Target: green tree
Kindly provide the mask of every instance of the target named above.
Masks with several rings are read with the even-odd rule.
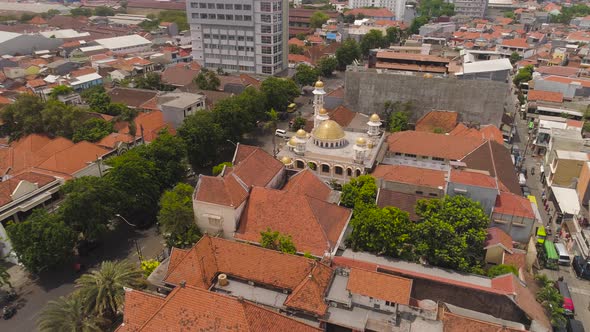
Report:
[[[421,0],[418,9],[418,13],[421,15],[427,15],[432,17],[447,16],[454,16],[454,4],[444,2],[444,0]]]
[[[361,50],[357,42],[353,39],[349,38],[343,42],[341,46],[337,49],[335,54],[338,64],[339,69],[344,70],[346,66],[352,64],[356,60],[360,60],[361,56]]]
[[[140,89],[160,90],[163,91],[168,90],[161,81],[161,77],[159,73],[154,72],[150,72],[142,76],[137,77],[135,80],[136,87]]]
[[[86,90],[81,93],[81,97],[90,107],[91,111],[105,114],[109,114],[109,107],[111,103],[111,99],[109,95],[105,91],[103,86],[97,86],[99,87],[94,87]]]
[[[214,122],[212,112],[198,112],[187,117],[183,123],[178,129],[178,133],[185,142],[187,147],[188,160],[193,169],[197,169],[209,166],[219,159],[219,154],[222,146],[225,142],[224,133],[222,126]]]
[[[220,81],[215,72],[207,70],[202,70],[194,80],[197,87],[203,90],[218,90],[220,85]]]
[[[179,183],[171,190],[164,192],[160,200],[160,210],[158,216],[158,223],[169,247],[176,247],[183,248],[190,247],[200,239],[200,233],[195,223],[192,200],[193,187],[187,184]]]
[[[338,67],[338,62],[336,58],[331,56],[324,56],[317,61],[317,68],[322,77],[331,77],[335,69],[336,71],[337,65]]]
[[[352,178],[349,183],[342,185],[341,205],[351,208],[353,208],[360,204],[374,204],[377,192],[377,188],[374,177],[368,175],[362,175],[356,178]]]
[[[321,28],[323,24],[327,22],[329,18],[329,16],[322,12],[318,11],[314,13],[313,13],[311,17],[310,18],[310,23],[312,28]]]
[[[255,125],[255,121],[254,114],[241,102],[240,98],[232,97],[220,101],[214,106],[213,113],[214,121],[222,126],[224,132],[223,134],[224,138],[233,141],[241,141],[242,135],[252,130]]]
[[[385,41],[386,39],[387,44],[391,45],[392,44],[397,44],[401,41],[402,31],[397,27],[388,27],[386,30]]]
[[[109,173],[103,178],[110,182],[110,186],[117,189],[119,199],[114,210],[126,218],[132,220],[135,225],[144,226],[151,224],[155,219],[157,212],[157,203],[159,198],[161,185],[160,179],[158,179],[158,171],[153,161],[147,159],[141,156],[137,148],[129,151],[122,155],[108,159],[107,163],[112,167]]]
[[[74,91],[70,86],[64,85],[59,85],[55,87],[54,87],[50,93],[49,96],[54,99],[57,99],[58,96],[63,95],[68,95],[74,92]]]
[[[110,185],[112,184],[103,178],[88,176],[74,179],[67,182],[62,188],[65,198],[60,205],[59,212],[63,217],[64,222],[76,232],[83,234],[84,238],[88,240],[96,240],[107,231],[108,224],[115,214],[115,205],[118,200],[118,191]]]
[[[314,84],[317,80],[320,75],[319,70],[311,66],[305,64],[301,64],[296,67],[296,72],[293,78],[296,83],[302,86],[310,86]]]
[[[490,268],[487,272],[488,277],[492,278],[506,274],[511,273],[517,276],[518,276],[518,270],[515,266],[511,265],[503,264],[499,264],[501,265],[496,265]]]
[[[36,209],[29,218],[22,222],[17,223],[13,222],[9,222],[6,229],[19,262],[23,264],[28,271],[35,274],[47,269],[60,266],[66,262],[72,256],[72,252],[76,239],[76,235],[74,231],[64,223],[59,214],[51,214],[43,209]]]
[[[296,38],[302,41],[304,41],[306,38],[307,37],[305,33],[298,33],[297,35],[296,33]]]
[[[405,131],[409,129],[409,125],[408,124],[409,120],[409,116],[408,112],[399,111],[394,113],[390,116],[390,119],[388,125],[388,129],[390,132],[394,132]]]
[[[528,65],[520,69],[513,79],[513,84],[514,82],[515,86],[519,87],[521,83],[524,83],[529,81],[532,80],[532,75],[534,71],[534,67],[532,65]]]
[[[304,53],[304,49],[298,45],[292,44],[290,45],[289,46],[289,54],[294,54],[303,55]]]
[[[366,34],[361,38],[360,45],[361,51],[364,56],[368,56],[370,50],[377,48],[382,48],[387,46],[387,40],[383,35],[382,31],[373,29]]]
[[[45,104],[41,112],[41,116],[43,123],[43,132],[48,134],[51,136],[60,136],[70,138],[72,138],[73,134],[81,124],[82,111],[75,107],[68,105],[56,100],[48,100]]]
[[[511,54],[509,59],[512,65],[516,64],[516,63],[522,59],[522,57],[516,52],[511,53]]]
[[[292,130],[296,131],[305,127],[307,123],[307,120],[301,117],[298,117],[294,119]]]
[[[412,21],[409,29],[410,33],[414,34],[418,34],[419,32],[420,27],[427,24],[430,20],[430,16],[420,15],[422,16],[415,17]]]
[[[265,248],[283,252],[284,253],[292,254],[296,254],[297,250],[293,243],[290,235],[284,235],[277,231],[273,231],[269,228],[265,231],[260,233],[261,235],[260,243],[263,248]]]
[[[413,254],[412,238],[414,237],[415,225],[409,218],[409,214],[395,207],[378,208],[373,205],[362,205],[362,207],[355,207],[354,216],[351,222],[353,229],[349,240],[354,250],[362,250],[380,254],[385,254],[389,256],[411,259]]]
[[[7,285],[12,289],[12,285],[10,281],[10,277],[11,277],[9,273],[5,263],[6,263],[4,259],[0,259],[0,287],[4,287],[2,286]]]
[[[278,114],[275,110],[274,108],[271,108],[269,112],[267,112],[268,117],[268,121],[266,122],[265,127],[266,129],[270,129],[272,133],[273,157],[274,155],[275,157],[277,152],[276,141],[276,135],[274,134],[277,128],[278,122]]]
[[[290,79],[273,77],[269,77],[263,81],[260,88],[266,98],[266,109],[274,108],[278,112],[284,112],[289,104],[292,103],[295,97],[299,96],[301,91],[294,81]]]
[[[5,131],[10,137],[13,140],[20,138],[33,133],[43,133],[44,129],[42,116],[42,112],[44,105],[40,98],[31,94],[22,94],[17,97],[14,103],[5,107],[0,111],[1,118],[4,123]]]
[[[179,31],[189,30],[189,25],[187,21],[187,16],[185,10],[165,10],[158,13],[158,17],[161,22],[173,22],[177,24]]]
[[[66,297],[63,296],[56,300],[49,301],[42,310],[37,321],[37,327],[42,332],[68,331],[69,332],[98,332],[103,331],[102,327],[106,325],[107,321],[101,317],[88,312],[85,304],[78,292],[74,293]]]
[[[144,273],[144,277],[147,278],[151,275],[156,268],[160,265],[160,262],[154,259],[148,259],[150,260],[145,260],[141,261],[141,265],[140,267],[141,269]]]
[[[96,142],[100,140],[108,135],[114,131],[113,123],[105,120],[101,118],[91,118],[82,123],[82,125],[76,129],[71,139],[75,142],[83,141],[84,140],[92,142]]]
[[[483,247],[489,224],[489,218],[485,213],[479,203],[463,196],[448,196],[441,199],[419,200],[416,206],[416,212],[421,220],[417,227],[417,234],[421,234],[416,240],[416,251],[431,264],[438,266],[455,269],[461,271],[479,273],[483,272],[481,268],[484,254]]]
[[[115,15],[115,11],[112,8],[104,6],[99,6],[94,9],[94,15],[97,16],[113,16]]]
[[[545,310],[549,313],[551,324],[555,327],[565,327],[566,323],[565,312],[563,308],[563,304],[564,300],[562,296],[554,285],[552,280],[548,279],[545,275],[537,275],[536,277],[538,281],[540,281],[542,285],[536,295],[537,301],[541,303]]]
[[[125,295],[124,287],[137,289],[144,285],[142,271],[138,269],[131,263],[127,261],[103,261],[98,269],[83,275],[76,280],[76,286],[83,302],[89,312],[106,318],[112,321],[123,304]]]
[[[212,172],[213,176],[217,176],[217,175],[221,174],[221,173],[225,167],[231,167],[234,165],[230,162],[223,162],[217,165],[212,168]]]
[[[515,20],[516,18],[516,16],[514,12],[512,11],[508,11],[510,12],[505,12],[503,16],[506,18],[509,18]]]
[[[20,22],[25,23],[31,20],[36,16],[35,14],[27,13],[23,13],[20,17]]]
[[[156,172],[156,177],[162,190],[167,189],[172,187],[185,178],[187,166],[185,161],[186,153],[186,146],[182,138],[170,134],[168,131],[164,130],[159,133],[158,137],[154,140],[144,149],[143,148],[138,150],[141,156],[154,164]]]
[[[82,16],[89,17],[93,15],[92,10],[88,8],[87,8],[77,7],[79,8],[74,8],[70,10],[70,15],[75,17],[78,16]]]

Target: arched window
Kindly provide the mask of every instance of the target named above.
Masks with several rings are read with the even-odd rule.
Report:
[[[317,170],[317,164],[313,162],[309,162],[308,165],[309,168],[314,171]]]
[[[361,171],[362,170],[358,169],[356,171],[356,177],[360,176],[361,175]]]
[[[351,177],[352,175],[352,170],[351,168],[347,168],[346,172],[348,177]]]
[[[335,166],[335,174],[338,175],[342,175],[343,173],[343,168],[339,166]]]
[[[305,165],[303,161],[299,160],[297,160],[296,163],[296,168],[301,169],[303,169]]]
[[[330,166],[326,164],[322,164],[322,165],[321,169],[322,173],[329,173],[330,171]]]

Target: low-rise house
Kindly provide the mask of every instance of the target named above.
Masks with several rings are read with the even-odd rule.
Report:
[[[526,59],[534,55],[536,50],[528,44],[526,39],[522,38],[515,38],[513,39],[503,39],[501,44],[497,45],[496,50],[504,55],[509,56],[513,53],[517,53],[522,57]]]
[[[346,11],[346,15],[356,15],[354,16],[362,15],[366,18],[371,18],[377,20],[390,20],[392,21],[397,20],[395,14],[390,10],[386,8],[356,8],[351,10],[347,12]],[[403,18],[398,18],[401,19]]]
[[[549,153],[553,154],[548,158],[553,161],[549,164],[549,168],[545,170],[545,175],[547,179],[547,185],[552,186],[567,187],[576,186],[576,182],[580,175],[582,169],[588,160],[588,154],[583,152],[560,150],[554,150]]]
[[[3,70],[4,74],[7,78],[12,79],[21,78],[26,76],[26,70],[20,67],[4,67]]]
[[[581,78],[563,77],[564,76],[549,75],[551,76],[539,77],[533,77],[534,85],[536,90],[550,91],[562,93],[564,99],[571,100],[577,96],[590,97],[590,80]]]
[[[115,53],[120,54],[138,53],[139,52],[148,51],[152,44],[152,42],[136,34],[131,35],[108,38],[94,40],[97,44]]]
[[[48,74],[62,76],[64,76],[68,74],[79,67],[79,64],[63,59],[62,60],[58,60],[50,63],[47,65],[48,71],[47,69]]]
[[[69,84],[74,90],[78,92],[96,86],[103,85],[103,79],[101,75],[95,72],[70,78],[69,80]]]
[[[477,171],[466,169],[450,169],[446,191],[447,195],[452,196],[458,195],[468,197],[473,200],[480,203],[483,209],[487,215],[490,215],[495,205],[500,189],[496,178],[490,176],[489,173],[482,171]]]
[[[157,96],[158,92],[153,90],[131,88],[119,87],[115,87],[107,92],[113,103],[121,103],[126,105],[127,107],[137,109],[145,109],[141,106]]]
[[[168,67],[164,70],[161,76],[162,82],[166,84],[174,87],[183,88],[188,86],[192,84],[194,79],[197,77],[200,71],[200,67],[192,64],[179,63],[177,65]]]
[[[457,126],[458,112],[448,111],[435,110],[427,113],[420,118],[416,121],[415,130],[418,131],[431,132],[445,134],[450,132]]]
[[[526,244],[533,235],[536,228],[540,226],[531,204],[537,204],[531,202],[528,198],[508,192],[501,191],[497,197],[491,218],[490,226],[499,228],[511,236],[514,241]]]
[[[484,80],[488,80],[502,82],[507,82],[513,69],[512,65],[508,59],[497,59],[493,60],[486,60],[463,64],[461,72],[456,72],[455,75],[458,79]]]
[[[445,58],[433,55],[412,54],[404,53],[400,53],[389,51],[384,51],[380,50],[370,54],[369,67],[380,69],[425,73],[436,74],[444,74],[448,73],[450,60]]]
[[[182,92],[170,92],[157,97],[158,108],[162,111],[165,122],[172,124],[174,128],[178,128],[183,122],[185,118],[197,112],[206,108],[205,99],[205,95]]]
[[[576,186],[576,190],[579,198],[580,204],[585,205],[583,206],[588,206],[590,202],[590,162],[586,162],[582,167]]]

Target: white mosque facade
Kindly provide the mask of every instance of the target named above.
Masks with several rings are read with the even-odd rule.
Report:
[[[289,168],[299,170],[308,168],[314,171],[322,178],[326,180],[332,180],[342,183],[348,182],[351,178],[369,173],[374,166],[378,158],[382,157],[385,138],[381,130],[381,120],[377,114],[371,115],[368,119],[366,130],[345,130],[337,122],[330,119],[327,111],[323,106],[324,95],[323,82],[317,81],[313,92],[314,96],[314,126],[310,133],[302,129],[298,130],[279,153],[277,157]]]

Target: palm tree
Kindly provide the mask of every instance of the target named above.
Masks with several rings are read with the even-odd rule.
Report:
[[[41,313],[37,323],[37,325],[40,331],[62,332],[97,332],[103,330],[99,327],[107,322],[106,320],[87,311],[82,299],[79,294],[76,292],[67,297],[61,297],[55,301],[49,301]]]
[[[275,135],[276,137],[275,132],[277,128],[278,120],[278,113],[273,109],[275,108],[271,108],[271,110],[265,113],[267,114],[268,120],[265,126],[267,129],[271,129],[272,131],[273,156],[276,157],[277,151],[276,146]]]
[[[85,304],[87,309],[95,314],[112,319],[117,313],[123,304],[125,295],[124,287],[133,288],[140,288],[145,284],[142,271],[127,261],[104,261],[98,270],[85,274],[76,280],[76,285]]]

